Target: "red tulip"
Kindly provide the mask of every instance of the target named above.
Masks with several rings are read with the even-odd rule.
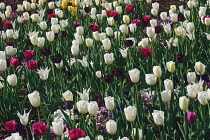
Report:
[[[5,23],[4,21],[4,26],[8,29],[13,29],[12,22],[10,21],[6,21]]]
[[[38,136],[45,135],[47,131],[48,127],[44,122],[40,122],[38,123],[34,123],[32,127],[32,130],[34,134]]]
[[[5,125],[5,129],[9,132],[15,132],[16,130],[17,121],[16,123],[13,119],[12,121],[6,122]]]
[[[73,130],[69,130],[68,133],[71,140],[78,140],[80,138],[85,136],[85,132],[83,130],[79,129],[71,129]]]
[[[139,25],[140,27],[141,21],[136,19],[134,20],[130,23],[136,24],[137,28]]]
[[[151,53],[151,48],[147,47],[146,47],[142,49],[141,48],[141,52],[144,56],[149,57],[150,56],[152,52]]]
[[[27,50],[24,52],[23,53],[25,57],[26,58],[30,60],[31,59],[34,57],[34,50]]]
[[[33,60],[29,60],[31,61],[27,62],[27,65],[29,69],[33,69],[32,70],[37,68],[37,61]]]
[[[13,57],[12,58],[10,62],[11,65],[15,68],[17,68],[19,65],[19,60],[17,58]]]
[[[134,5],[127,5],[126,8],[126,12],[128,13],[132,13],[134,9]]]

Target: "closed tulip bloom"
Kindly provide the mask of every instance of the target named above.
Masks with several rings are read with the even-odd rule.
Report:
[[[62,59],[60,63],[55,63],[55,66],[59,69],[63,68],[63,61]]]
[[[131,33],[134,33],[136,31],[137,27],[137,25],[132,23],[130,25],[129,23],[129,28]]]
[[[31,111],[30,110],[27,114],[24,109],[24,114],[22,116],[18,111],[17,115],[20,119],[21,124],[25,126],[29,123],[28,122],[29,115]]]
[[[159,3],[157,2],[153,3],[152,4],[152,8],[155,9],[159,10]]]
[[[119,30],[124,34],[128,34],[128,26],[125,24],[121,25],[120,24]]]
[[[78,56],[79,54],[79,45],[75,45],[71,47],[71,52],[74,56]]]
[[[194,23],[192,22],[188,22],[187,25],[187,31],[190,33],[192,33],[195,29]]]
[[[38,43],[38,38],[35,36],[30,36],[30,40],[33,45],[37,45]]]
[[[109,120],[106,124],[106,129],[109,134],[114,135],[116,133],[117,129],[117,123],[113,120]]]
[[[170,34],[171,32],[171,25],[169,24],[167,24],[163,26],[164,28],[164,30],[166,34]]]
[[[32,14],[31,16],[32,22],[38,22],[40,19],[39,15],[37,14]]]
[[[105,102],[105,105],[108,110],[111,111],[113,110],[115,105],[114,101],[114,97],[108,96],[110,97],[106,97],[104,98]]]
[[[153,72],[156,77],[159,78],[162,76],[162,71],[160,66],[153,66]]]
[[[151,12],[153,16],[157,16],[158,14],[158,10],[156,9],[151,9]]]
[[[178,20],[178,15],[174,13],[173,13],[170,15],[172,22],[177,22]]]
[[[62,121],[58,121],[60,122],[52,122],[52,124],[53,130],[56,135],[61,136],[63,133],[64,129],[64,125]]]
[[[12,56],[16,54],[17,50],[17,49],[12,46],[7,46],[5,49],[5,51],[8,56]]]
[[[120,48],[119,50],[123,58],[127,58],[127,52],[129,48],[128,47],[124,49],[122,49]]]
[[[196,75],[196,73],[194,72],[188,72],[187,75],[187,80],[189,84],[191,84],[195,83]]]
[[[117,5],[116,10],[120,16],[121,12],[122,14],[122,6],[118,6]]]
[[[163,21],[166,21],[168,19],[167,14],[167,12],[161,12],[160,16]]]
[[[196,98],[197,95],[199,91],[198,89],[198,85],[196,84],[192,84],[194,85],[188,85],[187,88],[187,92],[188,94],[187,95],[191,98]]]
[[[96,71],[96,76],[97,78],[101,78],[102,76],[101,71]]]
[[[147,36],[152,39],[155,35],[155,28],[153,27],[147,27],[146,30]]]
[[[0,59],[0,72],[6,71],[7,67],[7,63],[5,59]]]
[[[49,9],[55,9],[55,5],[54,2],[49,2],[48,5]]]
[[[205,91],[201,92],[198,92],[198,101],[201,103],[199,104],[206,105],[208,104],[207,96],[207,92]]]
[[[203,75],[205,72],[205,68],[206,66],[202,63],[199,61],[200,62],[196,62],[194,67],[197,74],[199,75]]]
[[[206,26],[209,26],[210,24],[210,16],[209,18],[205,18],[204,22]]]
[[[12,75],[8,75],[7,78],[7,82],[8,82],[10,86],[16,86],[17,84],[17,78],[16,74],[10,74]]]
[[[125,24],[129,24],[130,23],[130,19],[129,15],[123,15],[123,21]]]
[[[35,91],[29,94],[28,95],[29,100],[32,106],[35,107],[39,107],[40,105],[40,99],[39,92],[37,91]]]
[[[93,38],[97,41],[101,40],[100,39],[99,33],[100,32],[96,31],[91,34],[93,34]]]
[[[68,6],[67,1],[62,1],[61,6],[62,9],[67,9]]]
[[[106,34],[109,36],[113,36],[114,34],[113,29],[111,27],[107,27],[106,30]]]
[[[174,89],[173,85],[173,81],[169,79],[165,79],[167,80],[164,80],[164,85],[165,89],[172,90]]]
[[[61,28],[59,24],[55,25],[53,25],[51,26],[51,30],[55,33],[60,33],[58,32],[62,29]]]
[[[47,80],[48,78],[48,74],[49,76],[50,69],[48,69],[48,66],[45,70],[41,68],[42,69],[38,70],[37,74],[38,73],[40,77],[40,79],[44,80]]]
[[[45,43],[45,37],[38,37],[37,39],[38,41],[37,46],[41,48],[44,47]]]
[[[82,26],[78,26],[76,29],[77,34],[81,36],[84,34],[84,28]]]
[[[67,90],[67,91],[63,93],[63,97],[65,100],[66,101],[73,101],[73,95],[71,91]]]
[[[93,116],[97,114],[97,112],[99,109],[98,105],[96,101],[90,101],[90,103],[88,103],[88,110],[89,114]]]
[[[115,60],[114,55],[113,53],[108,53],[104,54],[104,59],[106,64],[108,65],[112,64],[114,60]]]
[[[189,123],[193,123],[196,122],[196,112],[194,112],[188,111],[187,114],[187,120]]]
[[[187,4],[187,5],[191,10],[194,6],[193,1],[188,1]]]
[[[147,84],[151,86],[155,84],[157,80],[157,78],[153,73],[151,74],[146,74],[145,76],[145,80]]]
[[[101,135],[100,134],[97,138],[97,140],[104,140],[104,137]]]
[[[106,50],[107,51],[111,49],[111,42],[109,38],[105,38],[107,39],[102,40],[102,43],[105,51]]]
[[[187,110],[188,108],[189,102],[189,98],[188,100],[186,96],[183,96],[179,98],[179,106],[181,110]]]
[[[175,63],[172,61],[170,61],[166,63],[166,65],[168,69],[169,72],[174,73],[175,69]]]
[[[171,99],[171,90],[165,89],[167,90],[162,91],[161,94],[162,100],[164,103],[168,103]]]
[[[93,45],[93,39],[89,38],[86,38],[85,42],[86,42],[87,47],[92,47]]]
[[[43,30],[46,30],[47,29],[47,25],[46,21],[40,21],[42,22],[38,23],[39,27]]]
[[[136,107],[132,106],[128,106],[130,107],[124,108],[124,111],[127,121],[132,122],[134,122],[136,118],[137,114],[137,110]]]
[[[164,123],[164,112],[162,111],[154,110],[154,112],[152,114],[155,124],[159,125],[163,125]]]
[[[139,70],[135,68],[135,69],[130,70],[128,71],[130,78],[133,83],[138,83],[140,78],[140,71]]]
[[[25,3],[23,3],[23,5],[26,11],[30,11],[31,10],[31,6],[30,2],[25,1]]]
[[[107,21],[109,25],[110,26],[114,26],[115,25],[115,21],[113,17],[109,17],[108,19],[107,17]]]
[[[47,40],[51,42],[54,41],[55,35],[53,31],[48,31],[50,32],[46,32],[46,36]]]
[[[79,113],[86,114],[88,111],[88,101],[86,101],[80,100],[80,101],[76,103],[76,105],[78,109]]]
[[[150,24],[152,27],[156,27],[157,25],[157,19],[152,19],[150,20]]]

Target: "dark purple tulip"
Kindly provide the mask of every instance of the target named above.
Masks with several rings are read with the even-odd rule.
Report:
[[[62,37],[66,37],[68,35],[66,31],[62,31],[61,33]]]
[[[185,20],[184,15],[181,13],[179,13],[178,16],[178,21],[182,21],[181,22]]]
[[[50,48],[45,48],[41,50],[41,52],[44,56],[48,56],[52,53],[51,52]]]
[[[150,22],[146,21],[142,20],[141,23],[143,27],[146,27],[149,23]]]
[[[124,43],[125,46],[129,47],[133,46],[134,42],[131,40],[125,40]]]
[[[114,76],[112,75],[105,75],[104,78],[105,82],[108,83],[112,83],[114,80]]]
[[[54,39],[57,39],[58,37],[58,33],[54,33]]]
[[[156,26],[155,29],[155,33],[159,34],[161,31],[162,27],[160,26]]]
[[[66,101],[65,104],[64,109],[72,109],[74,104],[73,101]]]
[[[184,58],[185,58],[183,54],[179,54],[177,55],[176,56],[176,61],[179,63],[183,63],[184,62]]]
[[[136,12],[133,16],[134,19],[138,19],[138,14]]]
[[[88,13],[90,12],[90,8],[89,7],[85,7],[84,10],[87,14]]]
[[[187,121],[190,123],[192,123],[196,122],[196,113],[194,112],[188,111],[187,114]]]
[[[58,55],[54,55],[52,59],[54,63],[60,63],[62,59],[62,57],[59,53]]]
[[[13,46],[14,48],[14,43],[13,42],[9,42],[5,45],[8,46]]]
[[[119,77],[123,76],[124,72],[125,72],[123,68],[117,68],[113,70],[112,73],[114,76]]]
[[[80,27],[80,23],[78,22],[74,22],[74,25],[73,23],[75,30],[79,25]]]
[[[17,4],[10,4],[11,7],[14,12],[17,8]]]
[[[116,22],[118,20],[118,16],[115,16],[113,17]]]
[[[27,46],[32,46],[33,45],[30,40],[31,39],[26,39],[25,42]]]

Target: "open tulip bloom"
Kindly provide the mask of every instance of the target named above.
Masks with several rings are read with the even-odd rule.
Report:
[[[0,124],[1,132],[0,139],[31,140],[56,140],[60,139],[65,140],[69,139],[74,140],[112,140],[173,139],[210,139],[209,134],[210,130],[209,121],[210,108],[209,104],[210,96],[210,47],[210,0],[187,0],[173,1],[173,5],[167,2],[147,0],[120,0],[116,1],[96,0],[33,0],[12,2],[9,0],[0,2],[0,108]]]

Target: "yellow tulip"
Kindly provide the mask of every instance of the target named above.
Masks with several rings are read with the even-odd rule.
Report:
[[[68,5],[67,6],[67,1],[62,1],[61,5],[62,9],[66,9]]]
[[[77,11],[78,7],[69,6],[68,8],[72,15],[77,15]]]

